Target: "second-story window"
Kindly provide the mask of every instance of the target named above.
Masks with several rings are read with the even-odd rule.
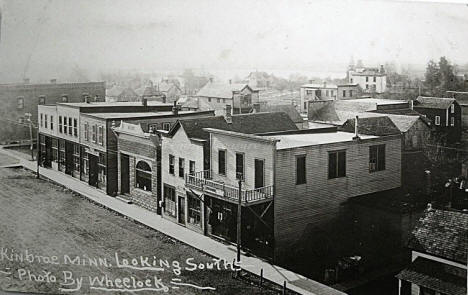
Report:
[[[170,123],[163,123],[163,130],[169,131],[171,126]]]
[[[376,82],[376,77],[374,75],[373,80],[373,82]]]
[[[50,118],[50,129],[53,130],[54,130],[54,116],[51,115]]]
[[[69,117],[68,120],[68,134],[71,135],[72,135],[73,131],[72,129],[73,127],[73,118]]]
[[[173,175],[175,174],[174,161],[174,157],[173,155],[169,155],[169,174]]]
[[[92,127],[92,142],[95,143],[97,142],[97,127],[98,126],[94,125]]]
[[[86,122],[84,125],[84,139],[85,141],[89,141],[89,124]]]
[[[79,136],[78,135],[78,128],[77,119],[75,119],[77,118],[73,119],[73,130],[74,130],[73,132],[75,137]]]
[[[453,103],[450,107],[452,115],[454,112],[455,114],[455,106]]]
[[[185,159],[183,158],[179,158],[179,168],[178,166],[179,170],[179,177],[182,177],[183,179],[185,172]]]
[[[366,82],[369,82],[369,77],[366,76]]]
[[[195,173],[195,161],[190,160],[189,163],[189,173],[190,175],[194,175]]]
[[[40,127],[43,127],[43,115],[41,112],[40,117]]]
[[[58,122],[59,126],[59,133],[62,133],[63,128],[62,117],[63,116],[59,116],[59,124]]]
[[[328,178],[331,179],[335,178],[344,177],[346,176],[346,151],[332,151],[334,152],[329,152],[328,167]]]
[[[49,115],[45,114],[44,119],[44,127],[47,128],[48,128],[48,116]]]
[[[343,90],[343,97],[346,97],[346,90]]]
[[[100,126],[98,128],[98,143],[101,145],[103,145],[103,140],[104,136],[103,132],[103,128],[104,127]]]
[[[63,133],[66,134],[68,133],[68,128],[67,130],[68,126],[67,128],[68,124],[67,117],[64,116],[63,119]]]
[[[218,173],[221,175],[226,175],[226,151],[224,150],[219,150],[218,153]]]
[[[370,146],[369,153],[369,172],[373,172],[385,170],[385,145],[377,145],[375,146]]]
[[[244,178],[244,154],[242,153],[236,153],[236,179],[240,179],[243,180]]]
[[[306,183],[306,155],[301,155],[296,157],[296,183],[297,185]]]
[[[435,116],[435,125],[440,125],[440,116]]]

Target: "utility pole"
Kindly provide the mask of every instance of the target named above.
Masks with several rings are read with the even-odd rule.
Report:
[[[241,207],[242,197],[242,180],[239,176],[238,185],[238,199],[237,218],[237,262],[240,263],[241,245],[241,211],[242,205]]]
[[[30,146],[31,156],[31,160],[34,161],[33,141],[32,121],[31,118],[32,114],[30,113],[25,113],[25,115],[29,124],[30,140]]]

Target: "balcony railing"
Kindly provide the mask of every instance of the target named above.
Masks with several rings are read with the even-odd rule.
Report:
[[[186,185],[190,186],[203,191],[234,202],[237,202],[239,197],[239,192],[238,187],[223,183],[224,182],[216,181],[211,179],[211,170],[207,170],[189,174],[185,174],[185,181]],[[243,204],[272,199],[273,197],[273,185],[259,188],[247,190],[243,189],[241,191],[241,200]]]

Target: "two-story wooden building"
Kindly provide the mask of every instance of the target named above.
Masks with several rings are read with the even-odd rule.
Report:
[[[428,118],[438,133],[441,141],[448,143],[460,142],[462,129],[461,108],[458,102],[453,98],[425,97],[419,96],[414,104],[414,109]]]
[[[231,112],[231,116],[233,114],[247,113],[252,111],[254,104],[259,103],[259,91],[251,88],[248,84],[238,83],[217,83],[210,79],[210,81],[204,86],[198,92],[195,96],[198,100],[198,104],[199,110],[215,110],[216,115],[223,115],[227,112]]]
[[[203,201],[207,231],[214,235],[218,235],[229,241],[233,241],[236,223],[233,219],[237,213],[236,203],[240,194],[242,202],[242,215],[245,211],[242,243],[248,247],[259,248],[282,263],[304,246],[311,247],[311,234],[317,229],[325,227],[337,217],[341,204],[351,197],[399,187],[401,182],[401,135],[382,136],[362,135],[323,128],[316,130],[306,130],[252,135],[236,132],[209,128],[205,131],[210,132],[210,170],[186,175],[186,186]],[[239,195],[238,185],[239,177],[242,181],[242,189]]]
[[[212,128],[242,132],[247,134],[271,132],[276,131],[297,130],[296,125],[291,120],[286,113],[279,112],[275,113],[259,113],[235,115],[226,117],[220,116],[215,117],[180,120],[162,139],[162,180],[164,200],[164,206],[163,217],[204,234],[225,237],[228,232],[212,230],[205,208],[214,208],[212,204],[208,205],[193,189],[190,184],[196,175],[201,175],[210,170],[210,134],[203,128]],[[215,222],[213,215],[211,221]],[[185,186],[188,181],[190,186]]]

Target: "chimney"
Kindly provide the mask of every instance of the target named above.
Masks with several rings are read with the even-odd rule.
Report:
[[[30,79],[28,78],[24,78],[23,81],[24,84],[30,84]]]
[[[354,135],[353,140],[358,140],[360,139],[359,135],[358,122],[359,117],[357,115],[355,118],[354,130],[355,128],[355,137]]]
[[[142,98],[142,105],[146,107],[148,106],[148,103],[147,98]]]
[[[231,105],[226,105],[226,108],[225,119],[228,124],[232,124],[232,109]]]
[[[209,80],[210,83],[213,83],[213,77],[210,77]]]
[[[229,84],[232,84],[232,80],[230,78],[229,80]]]
[[[175,102],[174,100],[172,111],[175,116],[178,116],[178,109],[179,111],[177,104],[176,100]]]
[[[50,83],[52,84],[56,84],[57,80],[58,79],[50,79]]]
[[[409,100],[409,107],[412,111],[414,108],[414,101],[413,100]]]

